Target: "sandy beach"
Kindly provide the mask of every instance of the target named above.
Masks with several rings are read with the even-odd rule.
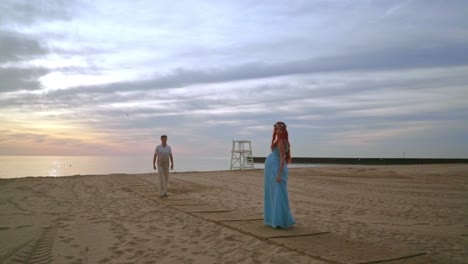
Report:
[[[289,191],[291,208],[297,223],[292,229],[276,230],[263,226],[263,170],[171,173],[168,199],[158,198],[158,179],[156,174],[127,174],[24,178],[0,180],[0,263],[394,263],[468,263],[468,164],[444,164],[440,165],[367,166],[333,166],[290,169]]]

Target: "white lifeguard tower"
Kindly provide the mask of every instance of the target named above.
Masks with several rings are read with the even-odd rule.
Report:
[[[231,159],[230,170],[237,169],[254,169],[254,165],[253,158],[252,154],[251,141],[245,140],[233,140],[232,143],[232,148]]]

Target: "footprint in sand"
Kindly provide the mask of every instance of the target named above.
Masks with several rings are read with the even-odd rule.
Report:
[[[134,237],[135,240],[141,243],[145,243],[151,240],[144,238],[140,238],[136,237],[135,239]]]
[[[18,229],[28,227],[32,227],[32,225],[24,225],[16,227],[16,229]]]
[[[137,245],[138,243],[132,240],[133,241],[131,241],[126,244],[133,246]]]
[[[111,260],[109,258],[105,258],[101,260],[97,263],[109,263]]]
[[[114,253],[118,256],[120,256],[124,254],[125,252],[122,250],[116,250]]]
[[[73,238],[67,238],[62,240],[61,241],[61,242],[68,243],[69,243],[75,239]]]

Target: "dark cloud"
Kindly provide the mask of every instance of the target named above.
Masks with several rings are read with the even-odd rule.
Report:
[[[27,25],[35,23],[39,21],[48,20],[70,20],[77,8],[76,1],[72,0],[38,0],[34,1],[24,0],[2,0],[0,3],[0,10],[2,10],[2,14],[0,17],[0,24],[12,24]]]
[[[35,66],[27,65],[29,60],[43,56],[48,53],[40,44],[38,40],[25,34],[10,31],[0,30],[0,93],[21,90],[36,90],[41,88],[40,84],[38,79],[49,71],[44,68]]]
[[[48,49],[43,46],[41,38],[44,36],[29,35],[16,29],[45,21],[64,20],[69,20],[77,10],[77,6],[75,1],[60,0],[40,0],[32,2],[27,0],[5,0],[0,2],[0,10],[2,10],[0,17],[0,92],[6,92],[22,90],[36,90],[40,88],[39,78],[48,73],[48,69],[31,65],[30,61],[34,59],[41,58],[49,53]]]
[[[362,51],[354,53],[317,58],[308,59],[276,64],[254,63],[222,68],[204,70],[186,69],[178,69],[165,76],[156,76],[152,79],[143,81],[114,83],[89,87],[78,87],[74,89],[54,92],[59,94],[76,93],[108,93],[120,91],[144,91],[183,87],[196,84],[211,83],[220,83],[267,78],[287,76],[291,75],[349,71],[372,71],[395,70],[438,67],[447,67],[468,65],[468,54],[465,43],[455,43],[425,47],[409,47],[405,48],[399,47],[383,49],[371,49],[366,52]]]
[[[29,59],[35,56],[42,55],[47,52],[40,44],[37,39],[27,35],[21,33],[15,32],[10,31],[0,30],[0,63],[13,62],[21,61],[25,59]]]
[[[40,82],[38,80],[39,77],[47,73],[47,70],[42,68],[20,68],[12,67],[4,68],[0,67],[0,92],[8,92],[22,90],[36,90],[41,88]]]

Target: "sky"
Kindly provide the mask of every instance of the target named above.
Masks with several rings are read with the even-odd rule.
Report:
[[[0,155],[152,155],[161,135],[166,134],[175,156],[197,156],[230,157],[233,140],[251,140],[253,156],[268,156],[274,123],[281,120],[287,124],[293,157],[468,158],[468,1],[413,0],[385,1],[357,0],[262,0],[178,1],[144,0],[121,1],[111,0],[1,0],[0,8]]]

